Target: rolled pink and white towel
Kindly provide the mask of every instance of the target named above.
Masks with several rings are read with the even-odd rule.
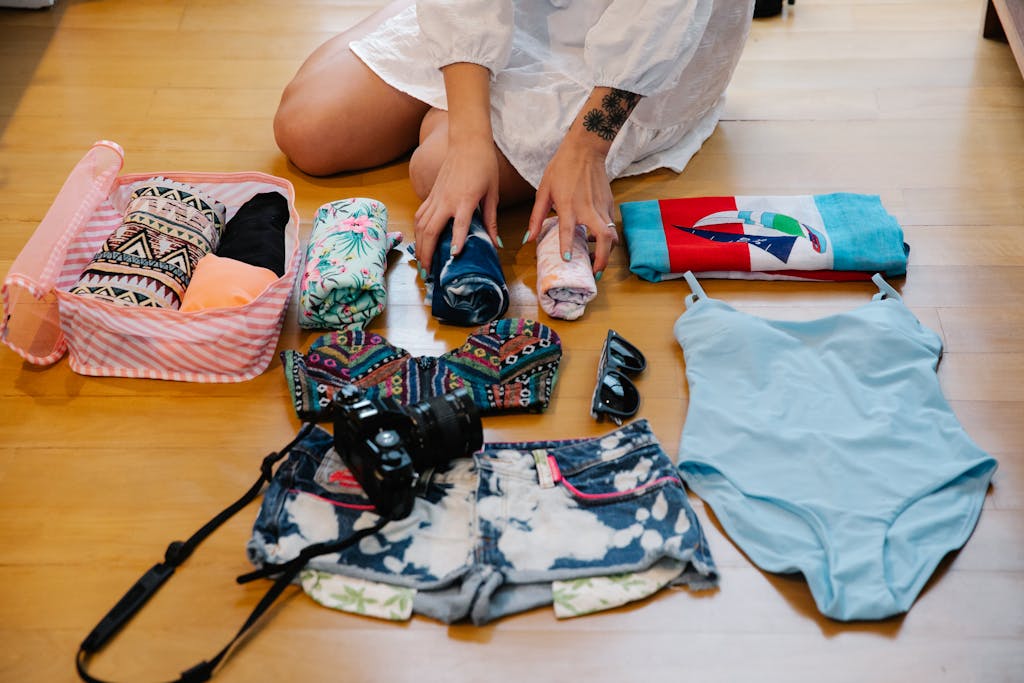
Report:
[[[557,217],[549,217],[543,223],[537,242],[537,291],[541,308],[551,317],[568,320],[576,320],[584,314],[586,305],[596,296],[597,288],[592,269],[587,240],[586,228],[580,224],[575,227],[572,245],[572,259],[568,261],[563,260],[559,240]]]

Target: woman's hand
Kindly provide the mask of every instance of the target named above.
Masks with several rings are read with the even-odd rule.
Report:
[[[537,192],[526,239],[536,238],[543,221],[553,207],[557,210],[560,250],[564,259],[569,260],[572,254],[573,233],[576,225],[584,225],[595,241],[593,268],[596,278],[600,278],[608,262],[611,251],[618,244],[618,236],[613,220],[614,201],[605,167],[606,151],[570,133],[562,143],[546,169]]]
[[[640,99],[639,95],[607,87],[595,87],[570,127],[558,149],[546,168],[539,187],[524,242],[537,237],[544,219],[553,208],[558,213],[560,250],[567,261],[571,258],[573,233],[576,225],[583,224],[595,241],[593,268],[595,279],[599,279],[608,263],[610,252],[618,244],[618,235],[613,219],[614,202],[605,164],[612,142]]]
[[[497,245],[498,163],[496,149],[491,138],[487,136],[476,139],[463,139],[450,145],[429,195],[417,210],[414,224],[416,257],[422,269],[429,274],[433,256],[439,237],[450,219],[454,219],[451,246],[452,254],[457,254],[465,243],[472,215],[477,208],[481,206],[484,225]]]
[[[422,269],[429,274],[433,256],[439,237],[449,220],[453,218],[452,254],[457,254],[464,247],[473,211],[481,207],[484,225],[496,245],[500,246],[497,229],[497,214],[499,179],[499,163],[490,122],[489,70],[477,64],[458,62],[442,68],[448,104],[448,142],[446,152],[430,192],[415,214],[416,257]]]

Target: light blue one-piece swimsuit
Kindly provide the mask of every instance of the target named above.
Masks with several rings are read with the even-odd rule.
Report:
[[[711,506],[728,535],[762,570],[803,573],[821,613],[838,620],[879,619],[907,611],[945,554],[964,545],[977,522],[996,461],[969,438],[943,396],[935,370],[943,347],[938,335],[921,324],[879,274],[873,278],[880,291],[872,301],[848,312],[809,321],[773,321],[746,314],[707,296],[691,272],[685,275],[692,291],[673,331],[684,352],[690,396],[677,464],[687,485]]]

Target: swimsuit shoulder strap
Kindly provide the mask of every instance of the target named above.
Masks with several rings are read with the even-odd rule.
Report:
[[[687,308],[688,308],[699,299],[705,299],[709,298],[691,270],[687,271],[683,276],[690,288],[691,294],[685,297],[685,301]]]
[[[902,302],[902,296],[887,282],[885,280],[880,273],[877,273],[872,276],[872,281],[879,287],[879,292],[872,297],[873,300],[883,300],[888,298],[892,298]]]

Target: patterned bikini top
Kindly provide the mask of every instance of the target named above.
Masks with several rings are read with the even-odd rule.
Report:
[[[347,384],[355,384],[370,398],[388,398],[402,405],[409,405],[464,387],[470,390],[481,413],[511,410],[540,412],[546,408],[555,383],[562,353],[560,338],[554,330],[541,323],[521,318],[507,318],[494,321],[475,330],[461,346],[440,356],[414,356],[390,343],[379,334],[360,330],[330,332],[316,339],[305,355],[293,350],[283,351],[281,355],[289,389],[297,415],[308,422],[328,420],[327,410],[339,388]]]

